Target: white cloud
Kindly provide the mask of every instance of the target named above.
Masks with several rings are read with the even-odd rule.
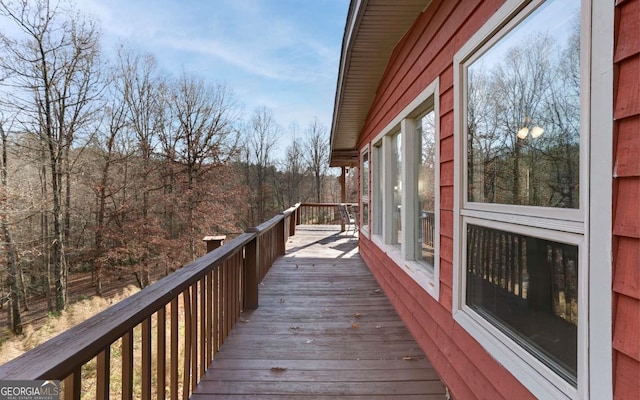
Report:
[[[332,49],[307,33],[303,25],[264,7],[264,2],[238,1],[213,3],[217,7],[212,7],[210,2],[189,3],[192,7],[170,1],[160,1],[153,7],[144,7],[138,2],[85,0],[80,3],[83,9],[97,16],[102,21],[104,33],[120,38],[126,38],[151,51],[169,48],[173,50],[189,53],[189,58],[200,57],[213,57],[222,62],[230,64],[247,73],[267,78],[288,81],[308,80],[321,81],[333,78],[339,55],[339,49]]]
[[[264,106],[272,110],[277,120],[285,129],[295,120],[303,128],[316,116],[326,125],[330,126],[343,27],[349,0],[314,0],[310,2],[283,0],[90,0],[79,0],[79,7],[100,19],[107,49],[122,41],[141,51],[153,54],[158,60],[161,67],[176,75],[184,70],[196,73],[208,80],[224,83],[234,92],[237,100],[244,105],[245,115],[249,115],[256,107]],[[286,147],[288,141],[283,138],[282,148]]]

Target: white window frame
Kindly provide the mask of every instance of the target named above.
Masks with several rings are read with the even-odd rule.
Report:
[[[360,152],[360,166],[359,171],[361,171],[360,176],[360,203],[358,215],[359,221],[358,225],[360,229],[360,233],[366,237],[370,237],[371,225],[371,207],[370,194],[372,189],[371,172],[371,166],[372,164],[370,147],[368,143]],[[362,171],[364,171],[364,160],[365,154],[367,157],[368,165],[367,172],[367,176],[363,176]],[[367,216],[368,225],[363,224],[365,216],[365,209],[364,204],[367,204]],[[367,182],[367,189],[364,188],[365,182]]]
[[[455,320],[526,387],[538,398],[571,399],[601,399],[608,400],[613,398],[612,370],[611,254],[611,189],[613,97],[613,22],[614,6],[613,2],[581,0],[581,73],[582,77],[581,110],[581,193],[579,210],[542,210],[546,221],[540,218],[540,210],[533,211],[528,207],[472,203],[467,202],[466,170],[465,99],[466,93],[464,65],[480,55],[487,44],[499,40],[503,33],[521,21],[527,13],[544,1],[508,0],[487,22],[454,56],[454,229],[453,316]],[[556,240],[579,245],[579,283],[580,313],[578,327],[578,383],[576,389],[465,304],[465,278],[466,224],[478,217],[485,221],[488,213],[499,227],[537,237],[553,232]],[[500,214],[491,213],[498,210]]]
[[[402,270],[435,299],[439,300],[440,276],[440,142],[439,83],[439,76],[431,83],[409,104],[372,140],[371,165],[372,177],[371,186],[373,202],[369,204],[371,208],[371,224],[381,220],[382,227],[373,226],[371,240],[393,260]],[[415,146],[417,139],[416,119],[432,108],[435,114],[435,134],[436,138],[434,182],[435,188],[435,203],[434,262],[432,266],[424,262],[415,260],[415,250],[413,246],[417,232],[413,229],[416,225],[415,218],[420,213],[414,200],[408,197],[416,194],[416,189],[407,190],[409,182],[417,182],[418,161]],[[391,137],[398,132],[402,132],[402,180],[404,187],[402,191],[402,204],[403,210],[401,214],[402,238],[400,247],[390,244],[391,230],[392,200],[390,191],[386,189],[391,185],[392,169],[390,164],[391,154]],[[383,193],[377,193],[380,179],[382,183]],[[377,198],[381,200],[383,204],[378,204]]]
[[[371,146],[370,159],[371,177],[370,188],[371,192],[370,205],[370,217],[371,237],[376,236],[381,237],[383,231],[382,196],[382,192],[380,188],[382,185],[382,171],[383,165],[382,160],[383,156],[382,145],[377,143],[372,143]]]

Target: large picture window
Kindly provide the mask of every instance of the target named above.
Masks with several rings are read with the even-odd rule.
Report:
[[[466,66],[467,102],[466,122],[468,151],[467,156],[468,176],[467,195],[470,202],[565,208],[579,208],[580,102],[580,0],[556,1],[546,2],[474,60]]]
[[[580,0],[538,0],[523,6],[522,1],[510,1],[456,56],[458,135],[458,193],[456,235],[456,277],[454,317],[485,345],[502,347],[500,352],[518,363],[535,395],[576,398],[586,391],[588,381],[585,375],[588,311],[586,261],[589,255],[585,244],[588,180],[584,179],[588,157],[583,99],[587,96],[581,53],[583,15]]]

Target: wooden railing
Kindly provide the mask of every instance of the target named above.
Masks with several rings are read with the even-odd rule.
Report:
[[[297,218],[298,224],[309,225],[341,225],[341,230],[345,232],[345,224],[338,207],[339,203],[302,203],[297,211]],[[350,207],[357,207],[357,204],[353,203],[343,203]]]
[[[237,321],[243,308],[258,308],[258,285],[277,257],[284,254],[286,241],[295,231],[300,209],[299,204],[257,227],[250,230],[159,281],[0,367],[0,380],[62,380],[64,399],[80,399],[82,393],[90,398],[107,399],[112,396],[124,399],[187,399],[209,366],[215,355]]]
[[[428,211],[422,210],[420,217],[421,231],[422,243],[423,245],[432,249],[435,245],[435,213],[432,211]]]
[[[299,223],[305,225],[340,225],[342,220],[336,203],[302,203],[299,209]]]

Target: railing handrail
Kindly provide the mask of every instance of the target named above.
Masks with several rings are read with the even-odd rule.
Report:
[[[328,202],[320,203],[307,202],[299,204],[300,207],[308,206],[309,207],[327,207],[336,206],[339,204],[353,205],[357,205],[357,203],[347,202],[343,203],[337,202]]]

